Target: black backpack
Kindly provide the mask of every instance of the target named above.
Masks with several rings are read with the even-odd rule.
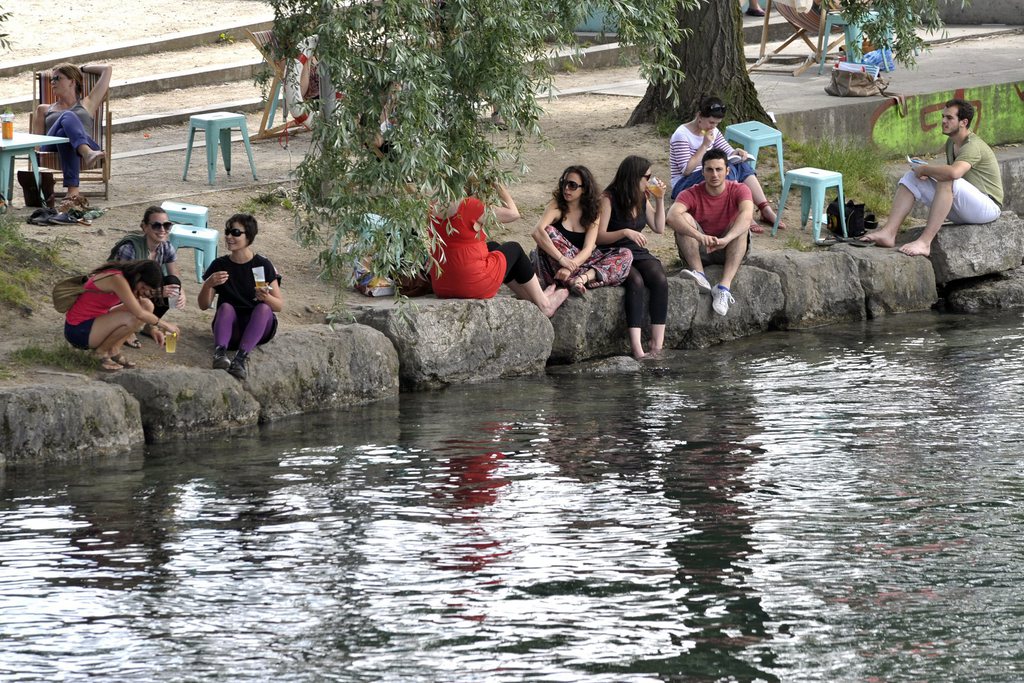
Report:
[[[852,200],[847,200],[845,207],[846,231],[847,237],[853,238],[862,236],[866,231],[866,218],[869,217],[874,220],[873,214],[865,214],[865,205],[861,203],[856,203]],[[826,211],[827,217],[827,224],[830,231],[839,236],[843,235],[838,198],[829,204]]]

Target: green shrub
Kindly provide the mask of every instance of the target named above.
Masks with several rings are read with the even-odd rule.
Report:
[[[886,169],[889,159],[869,145],[846,140],[824,140],[810,143],[786,142],[786,163],[789,168],[808,166],[830,170],[842,173],[844,194],[847,199],[854,199],[865,204],[870,212],[885,216],[890,211],[895,184],[888,175]],[[765,182],[765,174],[759,172],[759,177]]]
[[[64,267],[60,258],[60,240],[47,244],[27,240],[21,233],[15,221],[9,214],[0,215],[0,306],[28,308],[31,304],[33,290],[42,290],[43,274]]]

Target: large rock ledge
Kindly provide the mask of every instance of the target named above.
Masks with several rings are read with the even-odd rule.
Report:
[[[418,299],[400,307],[390,300],[362,300],[351,308],[359,324],[338,327],[314,326],[282,332],[274,342],[254,352],[247,382],[239,382],[225,372],[197,368],[135,369],[73,386],[49,385],[0,390],[0,466],[63,459],[125,450],[145,439],[152,442],[199,437],[220,430],[250,426],[285,416],[339,407],[396,395],[399,387],[422,389],[544,372],[547,364],[574,364],[629,353],[621,287],[591,289],[585,297],[570,298],[550,321],[531,303],[503,294],[487,301]],[[942,293],[949,309],[971,312],[995,308],[1024,307],[1024,220],[1005,212],[996,222],[981,226],[945,226],[934,243],[931,259],[905,256],[894,249],[862,248],[841,244],[816,252],[780,251],[751,253],[732,284],[736,300],[725,317],[712,312],[710,296],[688,278],[670,275],[666,347],[678,349],[698,348],[774,329],[797,329],[932,308]],[[635,372],[635,364],[611,362],[589,367],[588,372]],[[721,277],[721,267],[706,270],[713,284]]]
[[[551,354],[554,333],[550,322],[534,304],[503,295],[487,300],[440,300],[430,297],[413,301],[401,306],[366,305],[354,309],[357,321],[381,331],[395,345],[400,363],[400,377],[403,387],[423,389],[437,388],[456,383],[470,383],[499,378],[542,373]]]
[[[13,466],[38,463],[42,461],[65,462],[122,452],[143,443],[143,432],[138,402],[120,387],[97,382],[69,384],[48,384],[13,388],[0,391],[0,466]]]
[[[199,438],[221,430],[251,426],[288,415],[332,409],[398,395],[398,357],[392,344],[382,334],[365,326],[349,325],[333,329],[320,325],[281,332],[272,343],[253,351],[248,381],[242,383],[222,370],[177,367],[126,370],[92,381],[0,389],[0,466],[29,465],[120,452],[143,443]]]
[[[1024,260],[1024,220],[1008,210],[992,223],[980,225],[947,225],[941,228],[932,245],[930,260],[935,273],[936,283],[941,287],[956,281],[1012,270],[1020,266]],[[911,240],[920,234],[920,229],[908,232]]]

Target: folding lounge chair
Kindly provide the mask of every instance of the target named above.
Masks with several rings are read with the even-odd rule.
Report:
[[[766,10],[765,26],[767,26],[771,11],[776,9],[794,29],[793,33],[769,54],[766,54],[767,28],[763,34],[759,58],[748,70],[752,71],[762,66],[773,57],[777,56],[792,43],[801,39],[811,51],[802,64],[794,70],[793,75],[797,76],[818,63],[823,53],[827,54],[845,40],[845,36],[840,35],[839,39],[830,44],[824,34],[826,15],[831,3],[827,0],[823,0],[825,7],[821,7],[822,1],[816,0],[811,10],[802,12],[791,6],[780,2],[776,3],[769,0]]]
[[[284,96],[285,62],[275,58],[274,51],[277,45],[276,39],[271,30],[251,31],[247,29],[245,33],[249,39],[258,50],[272,70],[274,75],[269,88],[269,95],[265,104],[259,130],[252,138],[261,139],[277,137],[288,131],[295,131],[309,128],[303,123],[290,118],[287,101]],[[283,123],[274,126],[274,121],[279,106],[281,107]]]
[[[109,88],[95,116],[94,127],[89,133],[93,139],[99,143],[104,154],[104,161],[100,168],[79,171],[83,195],[99,195],[107,200],[109,193],[109,185],[111,174],[112,144],[112,117],[109,105]],[[35,73],[34,98],[30,123],[30,131],[34,123],[35,110],[39,104],[51,104],[54,100],[52,85],[50,81],[51,71],[47,70]],[[59,155],[55,152],[40,152],[38,155],[40,171],[54,172],[55,179],[62,179]],[[99,79],[99,74],[83,70],[83,97],[87,96]],[[102,193],[86,191],[84,187],[85,183],[103,183]]]

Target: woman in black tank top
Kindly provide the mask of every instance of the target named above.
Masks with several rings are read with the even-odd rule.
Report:
[[[659,182],[652,185],[651,162],[643,157],[629,156],[621,162],[612,183],[607,186],[600,200],[600,213],[597,243],[630,250],[633,256],[632,267],[625,281],[626,292],[625,303],[629,340],[633,356],[638,359],[646,356],[642,343],[642,328],[644,313],[644,289],[649,289],[650,355],[657,355],[663,349],[668,305],[668,282],[662,263],[646,249],[647,239],[643,232],[644,227],[649,225],[656,234],[663,234],[665,226],[664,186]]]
[[[538,249],[530,253],[534,268],[544,287],[553,284],[568,288],[574,294],[583,296],[587,289],[622,284],[629,271],[633,258],[628,249],[603,250],[596,248],[599,208],[599,197],[592,173],[584,166],[570,166],[563,171],[558,184],[533,233]]]

